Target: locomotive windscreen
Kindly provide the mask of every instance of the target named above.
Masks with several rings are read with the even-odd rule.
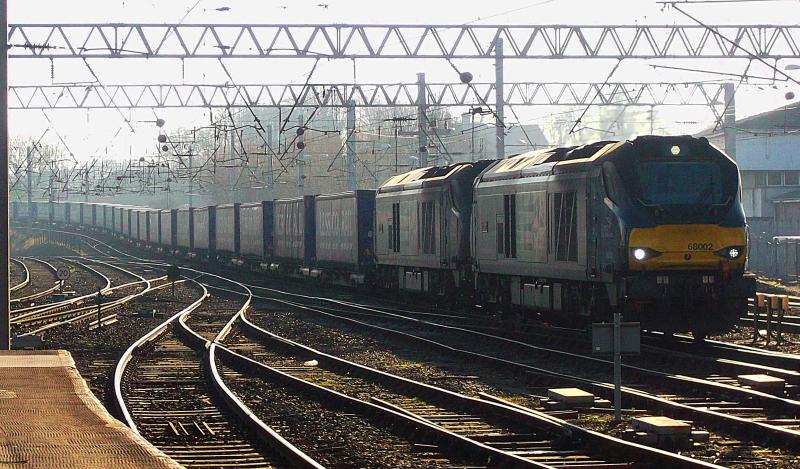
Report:
[[[716,205],[725,203],[727,198],[723,191],[722,174],[721,169],[716,162],[708,161],[648,161],[639,163],[637,168],[639,187],[639,200],[646,205]]]
[[[738,223],[742,210],[734,206],[739,186],[738,170],[734,162],[704,140],[690,137],[650,137],[639,137],[629,145],[622,147],[619,154],[603,164],[603,178],[608,197],[618,205],[626,207],[634,213],[638,224],[691,223],[714,223],[723,224]]]

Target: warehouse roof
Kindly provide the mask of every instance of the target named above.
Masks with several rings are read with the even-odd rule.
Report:
[[[735,124],[735,128],[740,131],[758,132],[759,131],[772,133],[777,132],[788,132],[800,130],[800,102],[797,102],[752,116],[736,120]],[[712,127],[701,132],[698,136],[704,136],[711,137],[723,134],[723,129],[719,127],[715,129]]]

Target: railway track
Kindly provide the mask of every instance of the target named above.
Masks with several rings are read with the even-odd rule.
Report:
[[[389,411],[404,427],[411,427],[414,432],[433,433],[435,437],[424,438],[424,443],[411,445],[393,434],[397,421],[386,422],[380,419],[378,425],[352,415],[353,403],[340,404],[331,408],[330,396],[325,396],[318,402],[309,402],[308,391],[296,382],[285,382],[282,378],[287,375],[274,376],[269,368],[264,368],[221,345],[239,316],[247,307],[234,311],[222,301],[216,301],[179,318],[179,322],[198,347],[207,347],[209,354],[208,368],[219,378],[220,387],[237,390],[248,409],[259,409],[273,427],[279,428],[282,434],[315,456],[324,458],[336,467],[373,467],[365,461],[375,461],[374,449],[383,445],[383,453],[391,452],[395,459],[375,467],[392,467],[400,461],[424,461],[426,466],[438,467],[448,461],[447,467],[465,467],[459,460],[466,459],[471,467],[485,467],[486,452],[492,453],[490,448],[484,448],[461,440],[454,435],[404,415]],[[250,396],[253,386],[260,386],[271,395],[279,395],[295,405],[290,416],[285,415],[285,402],[277,403],[279,408],[264,414],[262,396]],[[443,433],[446,439],[455,438],[456,447],[465,449],[467,455],[456,455],[455,461],[439,450]],[[348,426],[359,438],[347,435],[348,442],[344,444],[339,440],[331,441],[330,435],[339,431],[339,425]],[[502,451],[489,456],[516,465],[525,464],[524,460],[515,459]],[[304,418],[296,418],[310,406],[322,406],[317,412]],[[225,279],[214,276],[206,286],[220,291],[219,281]],[[324,415],[328,423],[336,421],[336,428],[330,428],[315,422]],[[352,448],[368,443],[375,445],[359,453]],[[372,408],[384,414],[388,411],[370,404]],[[239,295],[250,290],[240,284]],[[310,433],[308,428],[316,426],[320,433]],[[342,396],[333,396],[333,402],[340,401]],[[386,426],[394,430],[387,433]],[[402,450],[405,446],[412,454]],[[279,419],[275,414],[284,415]],[[412,440],[420,441],[418,436]],[[421,455],[420,447],[425,449]],[[320,453],[320,444],[324,449]]]
[[[721,376],[721,381],[678,375],[645,368],[630,366],[627,371],[634,373],[641,390],[630,387],[625,390],[625,398],[635,405],[639,405],[680,418],[688,418],[718,429],[721,433],[749,438],[756,435],[764,441],[790,447],[797,444],[796,417],[796,403],[788,397],[779,397],[753,391],[725,381],[731,376]],[[376,308],[343,301],[315,298],[314,301],[324,301],[335,306],[342,310],[328,315],[342,314],[337,320],[361,322],[379,317],[383,322],[366,326],[385,334],[393,335],[464,358],[482,360],[493,365],[513,370],[518,373],[547,375],[549,379],[586,385],[599,394],[610,394],[607,383],[596,377],[577,378],[562,370],[546,367],[556,362],[569,363],[575,367],[597,368],[608,364],[586,356],[532,345],[467,328],[458,328],[445,324],[438,324],[433,320],[422,320],[395,314],[389,314]],[[210,340],[214,330],[220,323],[209,324],[207,331],[202,326],[208,318],[197,316],[200,332],[196,334],[197,342],[204,341],[216,353],[231,358],[225,348]],[[424,327],[442,332],[462,334],[469,338],[457,343],[437,342],[439,335],[421,331]],[[294,300],[285,302],[286,306],[300,310],[318,309],[313,314],[323,314],[318,305],[310,306],[295,295]],[[463,344],[475,345],[476,337],[496,347],[500,353],[494,354],[487,350],[476,350]],[[415,326],[405,329],[388,331],[387,322],[404,322]],[[690,396],[664,387],[695,388],[696,396]],[[540,356],[535,360],[508,359],[512,355],[522,356],[531,355],[535,353]],[[265,296],[273,296],[280,293],[268,291]],[[740,410],[754,413],[736,415]],[[734,399],[720,399],[735,395]],[[257,367],[253,362],[246,367]],[[741,365],[725,364],[736,368]]]
[[[27,287],[30,281],[30,272],[25,263],[16,258],[10,258],[11,264],[10,268],[11,270],[11,281],[19,280],[8,289],[11,294],[15,292]]]
[[[789,315],[785,315],[780,323],[780,329],[783,333],[800,334],[800,316]],[[739,325],[742,326],[753,327],[755,323],[754,321],[755,315],[751,313],[746,316],[739,319]],[[767,316],[764,314],[760,314],[758,322],[759,326],[759,329],[765,329],[767,326]],[[773,330],[778,330],[778,324],[777,319],[774,315],[771,319],[771,326]]]
[[[129,270],[100,261],[87,260],[79,261],[72,259],[68,262],[90,270],[104,279],[106,286],[100,286],[97,293],[83,295],[58,302],[36,307],[23,308],[16,310],[11,322],[17,336],[40,334],[48,330],[67,324],[72,324],[89,319],[89,327],[96,327],[110,324],[116,321],[116,316],[108,313],[152,291],[166,287],[166,284],[155,284],[164,280],[165,276],[148,279]],[[129,277],[134,280],[113,286],[111,277],[88,265],[90,263],[101,265],[117,274],[120,283]],[[101,294],[103,298],[98,312],[97,298]]]
[[[315,389],[316,393],[329,394],[323,401],[346,401],[348,407],[361,408],[361,412],[389,414],[396,425],[398,419],[407,426],[416,427],[416,431],[426,430],[435,434],[437,443],[444,439],[471,454],[479,454],[487,461],[501,461],[516,466],[550,467],[550,463],[596,464],[608,462],[595,459],[572,449],[559,449],[554,446],[563,445],[562,440],[555,444],[542,435],[554,431],[560,438],[572,431],[566,423],[555,424],[545,416],[535,416],[522,411],[452,393],[439,388],[427,387],[424,392],[430,393],[433,388],[441,399],[460,402],[462,407],[472,407],[473,414],[451,408],[442,408],[430,404],[423,409],[419,395],[408,396],[397,405],[385,400],[368,402],[350,396],[343,396],[318,385],[319,381],[295,376],[285,368],[276,368],[250,359],[220,344],[229,333],[237,318],[246,321],[241,315],[247,304],[230,316],[231,309],[222,302],[216,301],[197,308],[178,317],[177,322],[191,342],[199,349],[208,348],[212,373],[216,368],[213,359],[217,354],[238,366],[239,370],[225,372],[224,376],[238,376],[238,372],[254,372],[271,380],[288,381],[294,386],[306,390]],[[673,466],[703,466],[700,462],[613,439],[594,433],[594,439],[614,441],[602,441],[605,445],[618,451],[620,447],[628,452],[633,451],[639,459],[654,458],[663,464],[663,458],[667,458]],[[506,427],[489,424],[498,410],[500,415],[512,413],[504,416],[518,431],[511,431]],[[403,401],[407,405],[415,403],[414,412],[401,406]],[[628,460],[619,462],[619,467],[628,467]],[[535,428],[542,434],[532,435],[531,428]],[[320,371],[314,367],[306,367],[306,371]],[[389,380],[403,380],[394,375]],[[223,289],[218,286],[208,285],[215,289]],[[410,382],[402,382],[402,386],[408,386]],[[228,322],[220,319],[232,317]],[[483,411],[475,413],[475,407]],[[412,383],[424,388],[421,383]],[[616,467],[614,462],[607,467]]]
[[[364,366],[319,351],[268,331],[254,324],[243,314],[238,323],[243,333],[235,336],[229,351],[245,355],[271,369],[314,387],[344,394],[364,406],[370,403],[430,424],[471,441],[539,465],[565,467],[574,466],[630,467],[631,460],[646,466],[668,464],[674,467],[704,466],[702,463],[655,450],[622,442],[596,433],[588,432],[551,416],[528,409],[522,409],[486,400],[481,400]]]
[[[655,348],[682,352],[711,359],[730,360],[769,367],[782,368],[788,370],[800,370],[800,355],[770,351],[746,345],[707,339],[702,343],[697,343],[689,336],[677,334],[669,340],[658,334],[645,334],[642,338],[642,343]]]
[[[29,276],[29,281],[24,287],[12,292],[12,297],[10,301],[11,306],[26,304],[48,296],[58,289],[59,283],[56,277],[56,269],[53,265],[46,261],[32,258],[24,258],[30,264],[24,264]],[[15,293],[24,294],[18,297]],[[46,279],[53,279],[48,283]]]
[[[221,383],[218,373],[204,365],[206,354],[205,341],[185,325],[186,318],[190,313],[203,306],[208,294],[202,286],[204,293],[201,298],[169,318],[129,347],[118,363],[114,375],[115,398],[120,414],[128,425],[179,463],[187,467],[283,467],[290,463],[302,467],[318,467],[314,462],[298,451],[275,432],[249,413]],[[235,418],[236,410],[250,418]]]
[[[728,380],[740,374],[764,373],[783,378],[791,385],[785,395],[795,397],[799,390],[794,386],[800,382],[800,356],[763,350],[747,346],[711,340],[698,343],[688,336],[677,334],[671,338],[665,338],[663,334],[644,331],[642,338],[642,356],[626,359],[629,363],[655,367],[660,371],[677,374],[682,372],[681,368],[696,366],[698,372],[713,375],[715,380],[725,381],[724,375],[729,375]],[[430,320],[447,325],[463,326],[471,330],[556,349],[591,356],[591,342],[585,330],[539,325],[525,325],[516,330],[492,326],[490,320],[472,315],[460,315],[453,313],[441,313],[421,312],[403,309],[369,306],[344,300],[338,302],[343,305],[359,308],[365,317],[371,314],[365,308],[395,315],[399,318]]]
[[[797,440],[795,404],[789,399],[778,398],[734,385],[724,379],[711,380],[686,376],[671,376],[667,373],[636,367],[628,368],[656,381],[656,386],[650,384],[648,391],[626,388],[626,399],[659,412],[665,412],[678,418],[689,418],[712,428],[721,428],[725,434],[732,434],[749,438],[760,433],[766,433],[769,439],[784,445],[796,444]],[[554,350],[546,350],[540,347],[536,351],[551,353],[550,361],[563,362],[566,354],[568,361],[585,361],[595,368],[604,361]],[[604,380],[587,378],[581,383],[610,398],[610,392]],[[543,371],[557,376],[559,371],[543,369],[536,363],[517,363],[517,371],[538,373]],[[664,389],[662,380],[672,381],[671,387],[697,388],[694,395],[687,396]],[[340,301],[332,301],[343,307],[356,307],[362,316],[371,308]],[[530,345],[494,336],[492,340],[505,341],[524,348]],[[486,337],[492,336],[465,329],[464,333]],[[720,395],[734,396],[740,400],[720,400]],[[488,355],[487,360],[498,362],[505,361]],[[444,344],[439,344],[443,349],[454,349]],[[372,311],[368,314],[384,314],[380,311]],[[438,325],[446,330],[452,326]],[[639,382],[642,389],[647,387]],[[418,337],[422,342],[426,340],[422,337]]]
[[[626,404],[683,419],[689,419],[726,434],[791,448],[798,443],[800,435],[796,429],[796,404],[793,400],[721,383],[684,376],[676,376],[630,366],[631,371],[638,371],[651,379],[658,377],[654,384],[640,383],[625,388],[623,393]],[[488,364],[531,376],[543,376],[551,382],[570,383],[591,389],[595,394],[608,398],[612,396],[611,387],[604,379],[597,377],[580,377],[587,374],[585,369],[611,369],[607,362],[590,357],[534,346],[518,341],[475,331],[457,331],[458,328],[410,318],[404,320],[413,327],[399,328],[387,324],[398,321],[396,317],[378,324],[365,320],[365,311],[335,314],[295,302],[285,302],[301,310],[330,317],[364,328],[456,356],[463,360],[478,360]],[[420,333],[420,324],[445,332],[451,337],[457,332],[467,336],[457,341],[445,340],[438,334]],[[720,399],[727,394],[749,402],[746,408],[736,401]],[[666,379],[673,389],[667,392],[663,391],[665,385],[662,379]],[[750,412],[747,416],[735,415],[740,411]],[[526,359],[535,351],[537,359]],[[376,314],[373,310],[367,316]]]

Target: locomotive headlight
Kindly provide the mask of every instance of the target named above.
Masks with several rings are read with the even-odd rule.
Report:
[[[631,253],[634,259],[638,261],[642,261],[662,255],[661,253],[653,249],[645,247],[639,247],[637,248],[631,248]]]
[[[739,258],[743,253],[745,249],[741,246],[729,246],[715,252],[715,254],[726,259],[730,259],[731,260]]]

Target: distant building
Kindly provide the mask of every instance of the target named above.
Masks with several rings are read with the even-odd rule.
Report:
[[[758,268],[762,251],[767,252],[765,244],[775,235],[800,235],[800,103],[793,103],[780,108],[736,121],[736,145],[735,158],[740,168],[742,179],[742,201],[750,229],[751,237],[755,243],[751,266]],[[714,144],[720,148],[725,148],[722,128],[702,133]]]

